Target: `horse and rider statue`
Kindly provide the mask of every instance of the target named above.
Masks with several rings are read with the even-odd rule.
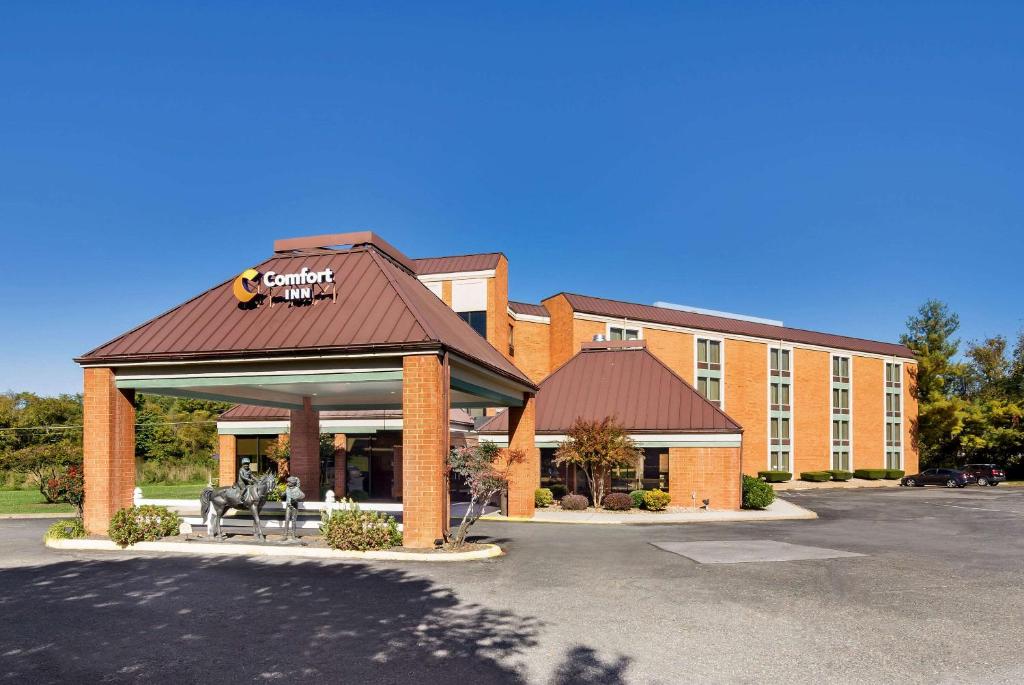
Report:
[[[221,520],[229,509],[248,510],[252,516],[255,537],[261,541],[265,540],[259,515],[271,492],[275,490],[277,483],[277,475],[269,470],[259,477],[251,471],[249,458],[243,458],[235,485],[215,489],[211,486],[204,489],[201,496],[201,514],[204,521],[208,521],[211,506],[213,510],[213,517],[209,527],[209,535],[219,540],[227,539],[221,527]]]

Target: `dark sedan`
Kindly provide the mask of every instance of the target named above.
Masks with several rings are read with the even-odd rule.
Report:
[[[946,468],[933,468],[914,475],[905,476],[901,481],[901,485],[911,487],[918,487],[928,485],[943,485],[947,487],[957,487],[962,488],[969,484],[976,482],[976,478],[970,474],[959,470]]]

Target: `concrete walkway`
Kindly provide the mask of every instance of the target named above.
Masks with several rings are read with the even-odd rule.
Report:
[[[564,511],[556,507],[542,509],[538,508],[532,519],[509,517],[504,517],[496,513],[489,514],[481,518],[490,521],[503,521],[537,523],[620,524],[677,524],[727,522],[744,522],[813,519],[818,518],[816,513],[778,497],[766,510],[714,511],[708,511],[676,508],[663,512],[652,512],[640,510],[632,510],[623,512],[601,511],[590,509],[583,511]]]
[[[900,480],[887,480],[883,479],[875,480],[853,479],[843,482],[832,481],[820,482],[812,482],[795,479],[794,480],[782,483],[771,483],[776,492],[796,490],[812,490],[829,489],[836,490],[870,488],[887,488],[900,487]]]

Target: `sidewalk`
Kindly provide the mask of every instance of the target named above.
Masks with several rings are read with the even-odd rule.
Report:
[[[776,492],[781,492],[797,490],[832,489],[888,488],[900,487],[900,480],[870,480],[854,479],[843,482],[834,481],[818,482],[811,482],[795,479],[790,481],[781,483],[771,483]]]
[[[778,497],[766,510],[710,511],[674,508],[664,512],[651,512],[640,510],[633,510],[622,512],[589,510],[583,511],[564,511],[558,508],[537,509],[532,519],[504,517],[497,513],[485,515],[481,520],[493,521],[539,523],[610,524],[679,524],[725,522],[746,522],[784,520],[817,519],[816,513]]]

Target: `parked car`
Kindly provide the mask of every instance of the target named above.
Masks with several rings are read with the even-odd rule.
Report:
[[[995,486],[1006,480],[1005,471],[1001,468],[994,464],[967,464],[961,468],[962,471],[975,477],[976,481],[979,486]]]
[[[969,484],[976,482],[976,478],[972,475],[960,470],[945,468],[932,468],[917,474],[906,476],[901,479],[901,485],[911,487],[918,487],[928,485],[943,485],[947,487],[957,487],[962,488]]]

